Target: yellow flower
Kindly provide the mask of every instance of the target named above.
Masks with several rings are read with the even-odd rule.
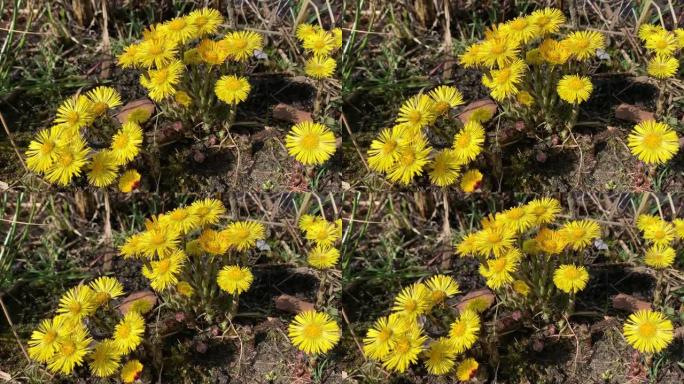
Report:
[[[296,34],[297,39],[301,41],[302,42],[321,29],[318,25],[304,24],[299,24],[296,29],[295,36]]]
[[[601,233],[600,226],[594,220],[581,220],[577,221],[572,221],[565,224],[559,231],[560,236],[563,237],[564,241],[575,250],[580,250],[585,248],[590,245],[593,239],[600,237]]]
[[[152,111],[143,107],[139,107],[132,110],[125,118],[125,122],[131,122],[139,124],[142,124],[148,120],[151,116]]]
[[[337,63],[333,58],[325,56],[313,56],[306,61],[305,66],[305,72],[307,76],[318,79],[331,78],[336,68]]]
[[[199,43],[197,47],[197,51],[200,57],[207,63],[211,65],[219,65],[223,63],[226,59],[228,55],[227,49],[225,48],[225,44],[208,39],[204,39]]]
[[[390,352],[383,360],[383,366],[387,369],[401,373],[405,372],[409,365],[416,363],[420,354],[423,350],[423,346],[427,338],[419,327],[412,327],[411,329],[396,337],[394,347]]]
[[[225,214],[225,208],[223,204],[220,200],[207,198],[208,199],[198,200],[192,203],[190,207],[194,214],[200,218],[200,225],[207,225],[216,224],[219,220],[221,215]]]
[[[320,220],[324,220],[323,219],[309,214],[303,214],[298,222],[298,226],[300,230],[304,232],[308,232],[310,228]]]
[[[674,34],[668,31],[664,31],[652,34],[646,39],[645,44],[646,49],[655,53],[656,55],[669,56],[673,54],[677,48],[677,41],[675,38]]]
[[[141,59],[140,54],[142,50],[142,44],[132,44],[124,48],[123,52],[117,56],[117,64],[122,68],[130,68],[135,67],[141,64]]]
[[[159,31],[160,36],[176,42],[184,44],[198,35],[198,28],[190,17],[177,17],[163,23]]]
[[[663,220],[655,221],[644,229],[643,238],[651,242],[656,245],[668,245],[674,240],[676,235],[675,228],[672,224],[667,222]]]
[[[630,315],[623,327],[623,332],[629,344],[642,353],[656,353],[666,348],[672,341],[674,337],[673,332],[673,324],[662,313],[649,310],[641,310]]]
[[[539,51],[542,58],[547,62],[551,64],[557,65],[561,65],[566,63],[571,56],[571,51],[567,47],[567,42],[562,43],[557,41],[553,39],[546,39],[539,45]]]
[[[323,219],[320,219],[311,224],[307,230],[305,235],[306,239],[314,242],[318,245],[323,246],[331,246],[340,236],[337,226],[333,223],[331,223]]]
[[[517,17],[505,23],[501,31],[502,35],[513,40],[521,41],[524,45],[533,39],[540,35],[540,27],[535,23],[533,18],[529,16],[525,17]]]
[[[161,68],[166,66],[175,60],[177,51],[176,48],[176,42],[162,38],[152,38],[141,43],[138,51],[136,54],[137,61],[139,61],[141,65],[149,68],[152,67]]]
[[[135,189],[139,186],[141,176],[134,168],[125,172],[120,176],[118,184],[119,191],[125,193],[129,193]]]
[[[426,95],[420,94],[410,98],[403,103],[398,114],[397,122],[402,123],[408,128],[414,130],[418,130],[434,122],[436,118],[434,108],[434,104],[431,98]]]
[[[455,364],[456,351],[453,348],[451,341],[444,337],[434,340],[429,344],[428,349],[424,352],[425,356],[425,363],[428,373],[435,375],[443,375],[449,372]]]
[[[676,256],[676,251],[672,247],[660,245],[654,245],[647,250],[644,260],[645,264],[651,267],[658,269],[662,269],[670,267],[673,263]]]
[[[185,68],[182,62],[175,59],[170,61],[167,66],[149,70],[147,73],[140,76],[140,83],[148,92],[151,99],[158,102],[168,97],[173,96],[176,92],[175,85],[178,84],[181,79],[182,74]]]
[[[638,37],[644,42],[648,40],[652,35],[661,33],[665,33],[667,32],[661,25],[644,24],[639,27],[638,33]]]
[[[478,189],[481,183],[483,176],[481,172],[475,168],[464,173],[461,179],[460,186],[461,190],[466,193],[470,193]]]
[[[370,148],[368,151],[368,163],[370,168],[379,172],[385,172],[389,171],[399,158],[400,154],[399,149],[404,133],[403,127],[399,126],[396,126],[390,129],[384,129],[377,138],[372,141]]]
[[[142,316],[137,311],[129,311],[124,316],[114,328],[113,337],[113,341],[114,345],[118,350],[120,354],[128,353],[134,350],[142,341],[142,337],[145,331],[145,322]]]
[[[525,281],[521,280],[514,280],[512,286],[513,290],[517,293],[523,296],[527,296],[530,292],[530,288],[528,284]]]
[[[481,107],[473,110],[472,111],[467,121],[477,122],[482,124],[492,119],[496,111],[496,108],[492,109],[485,107]]]
[[[123,367],[121,371],[121,380],[125,383],[132,383],[138,379],[143,369],[143,365],[136,359],[127,362]]]
[[[240,251],[244,251],[255,246],[257,240],[263,240],[265,237],[265,228],[263,224],[257,222],[247,221],[238,221],[230,224],[226,229],[221,232],[221,236],[224,236],[229,246]]]
[[[313,267],[319,269],[323,269],[332,268],[336,264],[338,260],[340,255],[339,251],[335,248],[331,247],[324,247],[319,245],[312,249],[309,253],[307,257],[307,262]]]
[[[263,45],[263,39],[261,35],[252,31],[236,31],[228,34],[222,41],[228,54],[228,56],[237,61],[246,61],[251,56],[252,56],[255,50],[261,50]]]
[[[416,175],[421,174],[425,165],[428,163],[428,157],[431,150],[425,138],[421,135],[413,139],[409,144],[400,146],[398,159],[389,171],[388,176],[390,180],[408,185]]]
[[[530,93],[526,91],[521,91],[516,95],[516,99],[517,103],[523,106],[528,107],[532,106],[534,103],[534,99]]]
[[[468,381],[473,378],[476,373],[478,369],[479,365],[475,359],[471,358],[467,358],[458,364],[456,371],[456,375],[459,381]]]
[[[303,48],[308,51],[312,52],[314,55],[321,56],[327,56],[335,49],[336,45],[335,37],[329,32],[319,29],[317,29],[311,33],[306,36],[303,40]]]
[[[90,170],[87,175],[89,183],[97,187],[105,187],[113,183],[117,176],[118,166],[112,151],[104,150],[96,153],[93,157],[89,167]]]
[[[430,166],[429,176],[431,182],[438,186],[443,187],[453,184],[459,176],[461,164],[453,150],[446,149],[438,152]]]
[[[81,95],[68,98],[62,103],[58,109],[55,123],[62,125],[63,127],[72,132],[84,127],[91,123],[94,118],[92,110],[92,105],[90,101],[87,97]]]
[[[642,161],[648,164],[661,164],[670,160],[679,151],[679,138],[673,129],[666,123],[657,122],[654,120],[645,120],[636,125],[628,138],[628,145],[633,155]]]
[[[50,169],[57,157],[57,155],[63,130],[61,126],[57,125],[47,129],[41,130],[36,136],[36,138],[30,142],[28,149],[26,152],[27,160],[27,166],[32,170],[36,172],[43,173]]]
[[[119,254],[125,258],[123,259],[128,259],[136,257],[142,255],[143,251],[143,233],[138,233],[140,234],[135,234],[127,238],[125,242],[119,249]]]
[[[680,49],[684,48],[684,28],[678,28],[674,31],[677,41],[677,45],[679,49]]]
[[[112,340],[104,340],[104,341],[97,343],[91,355],[90,369],[94,376],[101,377],[105,377],[110,376],[118,370],[120,363],[120,355]]]
[[[89,91],[86,95],[91,103],[91,111],[94,116],[99,116],[105,113],[109,109],[122,105],[121,97],[117,91],[111,87],[101,86]]]
[[[593,86],[590,79],[586,76],[572,75],[564,75],[562,79],[559,82],[557,88],[557,93],[561,99],[569,103],[580,103],[588,100],[593,90]]]
[[[305,165],[318,165],[322,164],[328,160],[336,150],[336,140],[334,134],[323,124],[305,121],[294,125],[286,137],[286,146],[290,155],[296,158],[296,160]]]
[[[179,105],[185,108],[189,107],[192,103],[192,99],[187,92],[180,90],[182,91],[177,91],[174,96],[174,101]]]
[[[566,264],[558,267],[555,271],[553,277],[553,281],[556,287],[566,293],[575,293],[584,289],[589,278],[589,274],[583,266],[578,266],[571,264]]]
[[[148,258],[154,258],[155,256],[161,259],[169,255],[175,251],[179,240],[180,232],[169,226],[157,225],[153,225],[142,233],[141,243],[140,246],[144,255]]]
[[[429,289],[430,301],[433,306],[434,305],[444,302],[447,298],[460,293],[459,284],[450,276],[440,274],[432,276],[426,283],[426,287]]]
[[[482,79],[482,83],[491,90],[491,96],[496,100],[501,101],[510,96],[516,95],[519,91],[518,85],[522,82],[525,73],[527,69],[527,65],[521,59],[516,59],[507,66],[497,70],[492,70],[488,75],[484,75]]]
[[[62,314],[66,321],[79,322],[95,312],[97,305],[94,293],[88,286],[80,285],[70,289],[61,297],[57,311],[57,313]]]
[[[592,31],[576,31],[569,34],[568,36],[564,41],[565,46],[576,59],[581,60],[586,60],[594,56],[597,50],[605,48],[605,38],[600,32]]]
[[[517,206],[509,209],[497,215],[497,220],[499,220],[504,224],[510,227],[519,233],[523,233],[527,230],[534,224],[535,218],[524,206]]]
[[[679,218],[672,221],[672,223],[675,227],[676,237],[679,239],[684,239],[684,219]]]
[[[200,227],[200,218],[196,215],[190,207],[179,207],[166,214],[162,219],[165,225],[169,225],[175,228],[179,232],[183,234],[188,233]]]
[[[176,288],[176,292],[182,296],[186,297],[190,297],[194,294],[194,289],[188,282],[184,281],[179,281],[176,285],[175,290]]]
[[[663,221],[659,216],[647,214],[641,214],[637,219],[636,224],[637,228],[641,231],[643,232],[644,231],[651,226],[660,222]]]
[[[478,233],[474,232],[464,236],[456,247],[456,252],[462,257],[475,255],[477,247],[476,244]]]
[[[231,294],[238,295],[247,290],[248,290],[252,283],[253,279],[253,275],[249,269],[245,267],[235,266],[225,266],[218,274],[217,279],[217,283],[221,289]]]
[[[463,96],[455,87],[442,85],[430,91],[429,96],[432,99],[434,112],[438,115],[446,113],[451,109],[464,103]]]
[[[218,27],[222,24],[223,18],[219,11],[209,8],[203,8],[201,9],[197,9],[189,13],[187,17],[192,24],[197,28],[196,33],[196,37],[200,37],[206,35],[214,34],[218,31]]]
[[[31,359],[44,363],[50,360],[59,347],[59,338],[69,333],[70,330],[64,326],[64,316],[57,316],[52,319],[44,319],[32,333],[27,345],[29,345],[28,352]]]
[[[538,225],[553,222],[561,210],[560,203],[557,199],[545,197],[544,198],[536,199],[529,202],[526,207],[535,218],[535,224]]]
[[[59,338],[57,344],[57,348],[54,354],[50,359],[48,365],[49,370],[53,372],[59,372],[66,375],[71,374],[75,367],[82,364],[83,360],[89,351],[89,345],[93,342],[86,329],[79,325],[73,328],[65,335]]]
[[[407,331],[407,323],[400,314],[393,313],[387,316],[377,319],[373,326],[369,328],[363,341],[364,344],[363,349],[365,355],[372,359],[384,359],[394,347],[397,336]]]
[[[406,287],[405,287],[395,299],[392,309],[395,312],[399,313],[407,319],[414,319],[419,315],[427,311],[430,307],[430,292],[424,284],[420,283],[415,283]]]
[[[120,297],[124,294],[122,285],[116,278],[104,276],[98,278],[90,283],[89,286],[92,290],[93,294],[93,299],[96,305],[102,305],[113,299]]]
[[[154,290],[159,292],[175,285],[178,281],[178,275],[184,265],[187,258],[183,250],[176,249],[167,256],[165,256],[155,261],[150,261],[150,266],[144,265],[142,272],[144,276],[151,280],[151,286]]]
[[[470,68],[482,64],[482,58],[481,51],[483,48],[483,43],[476,43],[467,47],[465,52],[459,56],[459,63],[465,68]]]
[[[504,37],[497,37],[485,41],[478,50],[478,54],[482,63],[488,67],[494,67],[495,65],[501,68],[506,66],[512,62],[517,58],[519,51],[519,40],[511,39]]]
[[[514,280],[512,273],[516,271],[522,256],[520,251],[516,248],[512,248],[504,254],[493,259],[486,260],[486,264],[481,264],[479,268],[480,273],[486,280],[486,284],[491,288],[496,290],[513,282]]]
[[[547,254],[550,255],[560,254],[565,248],[567,244],[566,238],[559,233],[559,231],[554,231],[547,228],[542,228],[538,233],[534,240],[535,240],[538,250]]]
[[[679,67],[679,60],[675,58],[670,56],[665,56],[657,55],[649,61],[647,69],[648,74],[653,77],[661,79],[670,78],[676,75]]]
[[[492,255],[495,257],[499,257],[513,247],[516,233],[515,230],[506,226],[490,226],[478,232],[475,242],[476,249],[478,253],[486,257],[490,257]]]
[[[484,129],[480,123],[470,120],[464,125],[462,130],[455,135],[452,147],[454,156],[462,163],[466,163],[472,161],[481,153],[485,139],[485,133]]]
[[[561,25],[565,23],[566,19],[561,10],[554,8],[546,8],[535,10],[530,16],[531,22],[539,27],[540,34],[553,34],[558,32]]]
[[[460,354],[472,347],[478,338],[480,330],[480,318],[474,311],[466,310],[461,313],[458,319],[457,319],[450,325],[449,334],[450,340],[456,353]]]
[[[125,122],[122,126],[114,135],[110,146],[111,153],[117,165],[123,165],[131,161],[138,155],[143,139],[143,132],[141,128],[137,123],[131,122]]]
[[[288,334],[294,346],[301,350],[308,355],[314,355],[327,352],[335,346],[341,337],[341,333],[338,325],[328,314],[312,310],[308,310],[297,315],[288,327]]]

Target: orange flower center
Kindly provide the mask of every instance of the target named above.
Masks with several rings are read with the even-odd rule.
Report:
[[[308,150],[312,150],[317,148],[319,144],[320,140],[318,135],[314,133],[307,133],[302,137],[301,141],[301,145],[304,149]]]
[[[661,145],[663,140],[661,135],[656,133],[647,133],[643,138],[643,145],[649,149],[653,150],[658,149]]]
[[[649,322],[642,323],[644,324],[639,325],[638,329],[639,333],[642,337],[649,338],[654,336],[656,332],[656,327],[653,323]]]
[[[316,338],[320,338],[322,334],[322,328],[320,325],[316,324],[309,324],[305,326],[304,325],[303,333],[307,338],[316,339]]]

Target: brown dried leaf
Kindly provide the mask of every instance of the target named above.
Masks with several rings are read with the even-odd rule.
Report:
[[[468,120],[475,110],[477,110],[481,108],[485,108],[489,110],[494,114],[495,114],[497,110],[497,106],[495,102],[488,98],[482,99],[474,101],[469,104],[463,108],[462,112],[457,117],[465,124]]]
[[[275,299],[275,304],[277,309],[295,314],[314,309],[314,305],[312,303],[308,302],[287,294],[282,294]]]
[[[290,105],[282,103],[280,103],[273,107],[273,117],[276,119],[287,121],[295,124],[306,121],[313,121],[311,113],[306,111],[300,110]]]
[[[145,97],[140,99],[134,100],[124,105],[115,116],[120,123],[122,124],[127,121],[128,116],[135,110],[141,108],[147,110],[151,116],[153,115],[155,110],[155,106],[153,102]]]
[[[631,312],[635,312],[639,310],[646,309],[651,309],[651,303],[638,299],[633,296],[624,293],[620,293],[612,298],[612,304],[614,308]]]
[[[642,109],[637,106],[629,104],[623,103],[616,108],[615,113],[615,117],[618,119],[629,121],[634,123],[638,123],[645,120],[650,120],[654,119],[654,114],[651,112]]]
[[[457,305],[459,312],[463,311],[467,308],[468,304],[474,300],[484,300],[487,304],[487,308],[491,307],[495,300],[494,294],[487,288],[482,288],[484,289],[480,289],[468,292],[466,295],[462,297],[460,301]]]
[[[134,302],[141,299],[150,302],[153,307],[157,302],[157,298],[155,293],[149,290],[145,290],[132,293],[125,298],[119,306],[119,311],[124,315],[129,311]]]

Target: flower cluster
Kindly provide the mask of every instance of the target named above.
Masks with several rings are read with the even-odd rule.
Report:
[[[557,289],[572,296],[585,288],[589,277],[587,270],[582,264],[584,257],[582,251],[601,235],[600,226],[595,222],[587,219],[570,221],[555,229],[552,226],[561,210],[559,201],[551,198],[540,198],[495,214],[482,220],[482,229],[466,235],[456,247],[457,253],[462,256],[476,256],[481,262],[479,270],[489,287],[493,289],[501,296],[509,295],[516,301],[526,303],[533,308],[540,303],[550,303],[555,291],[549,287],[551,280]]]
[[[679,28],[673,31],[669,31],[659,25],[644,24],[639,29],[638,36],[651,56],[648,63],[647,70],[648,74],[653,77],[659,79],[667,79],[675,76],[679,68],[679,52],[684,46],[684,28]]]
[[[321,217],[317,217],[306,214],[300,218],[299,225],[300,230],[304,233],[306,239],[314,243],[315,247],[310,250],[307,256],[307,262],[311,267],[322,270],[332,268],[337,262],[340,256],[340,252],[334,245],[342,236],[342,223],[341,218],[334,222],[330,222]]]
[[[152,288],[157,292],[169,294],[168,300],[173,304],[187,302],[191,304],[201,305],[201,309],[210,312],[216,298],[219,289],[236,297],[250,288],[254,275],[246,265],[247,259],[239,256],[255,246],[258,241],[264,239],[265,229],[262,224],[251,221],[235,221],[221,229],[216,227],[225,211],[224,203],[215,199],[197,200],[189,206],[179,207],[169,212],[154,216],[146,221],[146,231],[129,236],[119,250],[123,258],[138,258],[144,262],[143,275],[149,279]]]
[[[142,341],[145,331],[145,321],[142,315],[132,307],[125,313],[110,332],[111,337],[94,340],[92,335],[102,335],[108,332],[96,326],[104,323],[103,319],[109,319],[117,317],[119,313],[112,301],[124,295],[123,287],[117,279],[110,277],[100,277],[85,285],[79,285],[70,289],[60,298],[57,315],[50,319],[43,320],[30,336],[28,352],[30,357],[37,362],[46,363],[49,370],[55,373],[70,374],[87,359],[92,375],[98,377],[110,377],[120,370],[122,380],[127,383],[132,383],[142,370],[142,365],[136,360],[130,360],[121,369],[121,360],[136,350]]]
[[[230,112],[234,117],[236,105],[246,100],[251,88],[247,78],[242,75],[250,58],[263,47],[263,39],[261,35],[252,31],[231,31],[218,38],[223,18],[217,10],[205,8],[192,11],[188,15],[174,18],[165,22],[152,25],[143,33],[143,41],[126,46],[124,50],[118,57],[118,64],[123,68],[139,68],[146,71],[140,76],[140,83],[147,91],[150,98],[157,102],[164,102],[189,113],[191,117],[208,119],[214,115],[206,112],[226,110],[215,98],[230,106]]]
[[[395,372],[404,372],[421,358],[429,373],[436,375],[445,375],[455,371],[457,378],[463,381],[469,380],[476,372],[478,364],[473,358],[465,358],[457,365],[457,356],[462,355],[473,346],[478,339],[482,322],[477,312],[472,309],[463,309],[451,323],[442,323],[434,312],[447,311],[445,315],[453,317],[445,300],[460,292],[458,283],[451,277],[446,275],[434,275],[425,282],[417,282],[403,289],[396,298],[390,314],[376,320],[372,327],[367,331],[363,346],[364,354],[372,360],[380,361],[385,368]]]
[[[386,174],[391,181],[408,185],[417,176],[422,174],[427,167],[431,183],[444,188],[461,179],[461,189],[467,193],[476,190],[482,178],[482,174],[476,169],[463,172],[463,168],[475,160],[482,151],[486,134],[481,122],[492,118],[481,111],[471,113],[467,121],[453,137],[452,146],[435,152],[429,142],[426,129],[437,124],[450,124],[452,120],[450,116],[451,110],[464,102],[461,94],[455,87],[442,85],[434,89],[427,94],[418,94],[405,101],[399,111],[395,126],[382,131],[377,139],[372,141],[368,154],[368,164],[372,170]]]
[[[115,123],[109,116],[108,111],[122,105],[121,97],[117,91],[109,87],[101,86],[91,90],[84,95],[75,95],[65,100],[58,109],[54,124],[51,128],[40,131],[30,143],[26,153],[28,167],[33,171],[45,176],[46,180],[65,187],[85,171],[89,185],[102,188],[111,185],[119,176],[120,171],[124,168],[138,155],[143,139],[143,132],[138,123],[129,119],[122,124],[120,128],[114,129]],[[129,192],[137,186],[141,176],[134,170],[124,171],[119,180],[119,189],[123,192]],[[94,147],[107,147],[96,151]]]
[[[559,103],[558,98],[573,106],[573,113],[576,119],[578,105],[589,98],[593,89],[590,79],[585,75],[588,70],[588,63],[605,45],[605,38],[601,33],[593,31],[573,31],[563,35],[560,28],[565,22],[565,17],[559,9],[545,8],[535,11],[527,16],[520,16],[506,22],[494,25],[486,31],[484,40],[470,45],[460,57],[460,63],[466,67],[478,67],[485,71],[481,82],[490,90],[491,97],[502,103],[506,111],[525,120],[533,127],[541,120],[545,121],[550,130],[554,121],[563,121],[567,120],[563,114],[564,107]]]
[[[645,253],[644,262],[646,265],[655,269],[664,269],[672,266],[676,256],[676,251],[673,246],[675,241],[684,239],[684,219],[679,218],[675,219],[671,222],[665,220],[658,216],[646,214],[642,214],[637,219],[637,228],[641,231],[643,239],[649,246]]]
[[[305,72],[307,76],[316,79],[331,78],[337,66],[336,60],[330,55],[342,47],[342,32],[340,28],[334,28],[328,32],[317,25],[302,24],[297,27],[295,34],[305,51],[311,55],[306,61],[305,66]]]

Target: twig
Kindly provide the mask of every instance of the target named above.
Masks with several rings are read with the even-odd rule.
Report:
[[[349,320],[344,309],[343,307],[341,310],[342,317],[347,325],[349,330],[356,345],[359,350],[365,361],[367,361],[367,359],[366,355],[363,351],[362,347],[358,341],[356,336],[355,333],[352,328]]]
[[[0,297],[0,305],[2,308],[5,317],[15,338],[21,349],[26,359],[31,364],[31,360],[20,339],[14,327],[14,325],[10,317],[3,300],[1,295]]]
[[[0,122],[1,122],[10,142],[18,158],[23,167],[26,171],[28,173],[29,171],[16,145],[10,132],[7,124],[2,113],[0,111]]]

